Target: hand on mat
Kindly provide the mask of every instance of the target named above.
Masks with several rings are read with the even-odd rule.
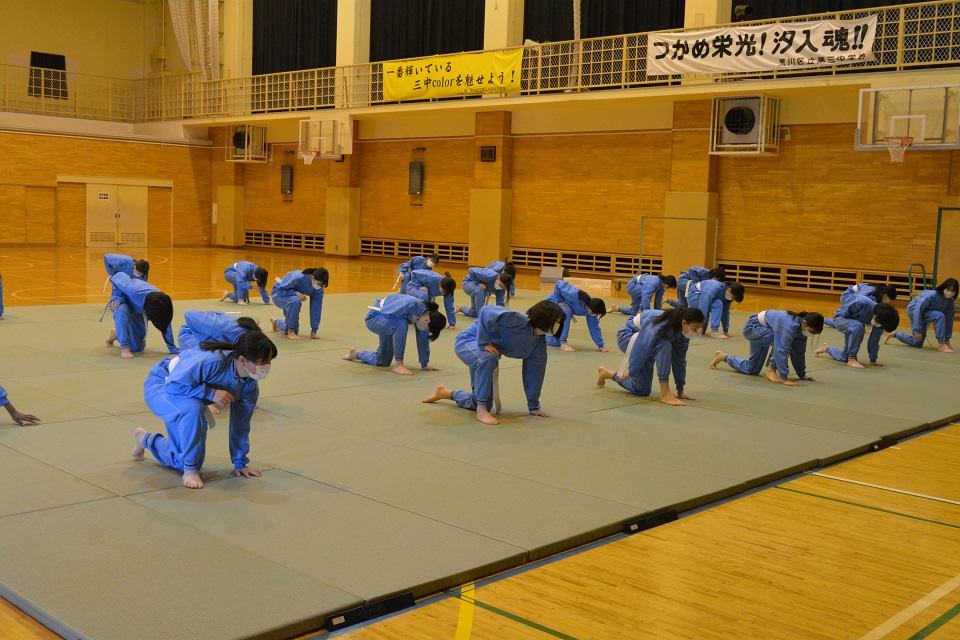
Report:
[[[535,410],[530,412],[531,415],[542,417],[550,417],[550,415],[546,412],[542,410]]]
[[[782,380],[782,379],[778,382],[783,385],[788,386],[800,387],[804,386],[803,384],[789,380]]]
[[[441,371],[441,369],[431,366],[427,365],[429,366],[422,367],[421,371]]]
[[[13,410],[10,414],[14,422],[21,426],[26,426],[40,423],[42,421],[37,417],[30,414],[26,414],[16,410]]]
[[[242,476],[245,477],[261,477],[262,473],[258,470],[253,469],[244,467],[245,468],[235,469],[234,474],[238,477]]]
[[[453,325],[449,325],[445,328],[448,330],[456,330],[456,327]]]
[[[483,348],[487,351],[499,358],[500,357],[500,353],[496,347],[494,345],[490,344]]]
[[[603,352],[604,353],[608,352],[608,349],[604,347],[599,347],[598,350],[599,352]]]
[[[227,390],[217,389],[214,393],[213,404],[218,407],[224,407],[235,399]]]

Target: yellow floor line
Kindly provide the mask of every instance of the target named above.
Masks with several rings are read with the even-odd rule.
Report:
[[[861,637],[859,640],[879,640],[927,608],[941,599],[960,585],[960,573],[953,578],[911,605]]]
[[[455,640],[469,640],[472,633],[472,625],[475,607],[473,599],[474,583],[465,584],[461,589],[461,593],[458,620]]]

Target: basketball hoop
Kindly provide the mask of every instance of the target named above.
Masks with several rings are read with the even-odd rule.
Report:
[[[299,151],[299,155],[303,160],[305,165],[311,165],[313,160],[317,156],[317,151],[305,149]]]
[[[896,163],[903,162],[906,149],[913,143],[914,137],[904,136],[883,137],[884,142],[890,154],[891,162]]]

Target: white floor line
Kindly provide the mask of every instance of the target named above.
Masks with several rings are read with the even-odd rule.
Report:
[[[934,496],[907,491],[870,483],[863,482],[816,472],[807,475],[809,475],[831,479],[892,492],[936,501],[960,506],[960,502]]]
[[[858,639],[861,640],[879,640],[904,623],[941,599],[960,585],[960,573],[953,578],[911,605]]]

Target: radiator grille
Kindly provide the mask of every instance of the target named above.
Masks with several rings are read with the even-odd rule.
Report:
[[[518,267],[538,268],[547,267],[566,267],[572,272],[610,276],[632,276],[642,271],[647,272],[659,273],[662,267],[662,259],[658,256],[643,256],[642,261],[639,256],[616,254],[570,252],[555,249],[525,248],[514,247],[512,251],[511,260]]]
[[[403,240],[379,238],[360,238],[360,255],[383,256],[401,258],[437,253],[442,261],[451,262],[460,262],[464,263],[468,261],[468,246],[466,245],[421,241]]]
[[[310,251],[324,251],[324,235],[261,231],[249,231],[245,231],[245,245],[254,246],[296,249]]]
[[[905,293],[909,288],[909,276],[905,271],[901,273],[828,267],[808,267],[797,265],[778,265],[755,263],[740,263],[731,261],[719,260],[717,264],[725,269],[728,279],[747,285],[788,290],[833,293],[843,292],[847,287],[860,282],[869,282],[880,285],[892,284]],[[923,279],[918,277],[917,284]]]

